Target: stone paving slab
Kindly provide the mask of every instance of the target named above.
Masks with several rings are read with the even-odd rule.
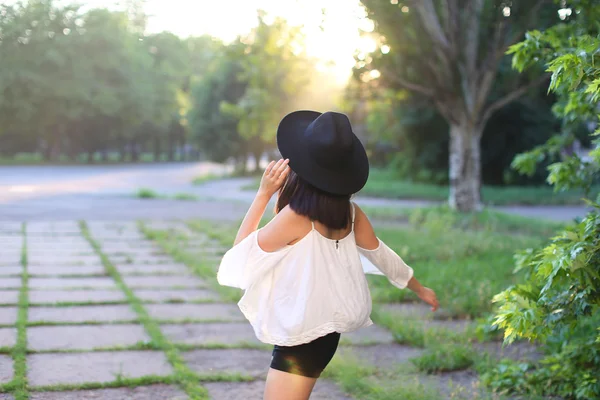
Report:
[[[10,394],[0,393],[0,400],[14,400],[15,398]]]
[[[136,274],[141,275],[150,275],[154,274],[159,275],[179,275],[179,276],[192,274],[189,270],[185,265],[179,264],[168,264],[146,265],[133,265],[121,264],[117,266],[118,271],[123,275],[132,275]]]
[[[28,266],[28,274],[35,276],[44,276],[87,275],[106,275],[106,271],[102,265],[92,266],[62,266],[51,265],[47,266]]]
[[[269,368],[271,360],[271,350],[245,349],[201,349],[183,353],[183,357],[190,368],[199,374],[206,375],[221,373],[237,373],[252,376],[258,378],[265,378]]]
[[[385,344],[394,343],[393,335],[388,331],[376,325],[372,325],[368,327],[360,329],[358,331],[342,334],[340,342],[341,345],[345,345],[349,344],[358,345]]]
[[[61,307],[30,307],[28,315],[29,322],[38,322],[42,321],[51,322],[62,322],[79,323],[91,321],[103,322],[126,321],[136,321],[138,318],[129,305],[100,305],[98,306],[83,306]]]
[[[204,304],[149,304],[145,306],[149,314],[153,319],[174,321],[183,320],[232,321],[246,321],[243,315],[239,310],[237,306],[232,304],[223,304],[208,303]]]
[[[17,308],[15,307],[0,307],[0,324],[9,325],[14,325],[17,319]]]
[[[16,266],[14,265],[19,265],[21,262],[21,254],[19,251],[19,254],[12,255],[8,254],[4,254],[0,259],[0,268],[9,267]],[[1,243],[0,246],[1,248]]]
[[[92,278],[31,278],[29,281],[29,287],[36,289],[56,289],[75,288],[82,289],[86,288],[103,289],[113,289],[117,287],[113,279],[106,277],[94,277]]]
[[[214,300],[219,300],[219,295],[208,290],[197,289],[193,290],[153,290],[135,289],[134,294],[143,301],[168,302],[172,302],[176,301],[183,302],[188,302]]]
[[[111,262],[112,262],[116,265],[145,265],[168,264],[173,264],[173,259],[169,257],[161,257],[157,256],[147,257],[135,257],[132,255],[128,255],[126,256],[114,256],[110,257]]]
[[[0,304],[18,304],[19,291],[17,290],[0,290]]]
[[[21,287],[21,278],[16,278],[12,277],[10,278],[0,278],[0,289],[17,289]]]
[[[493,357],[500,360],[501,359],[508,358],[517,361],[537,361],[545,356],[539,347],[527,341],[518,341],[505,346],[502,341],[492,341],[494,342],[473,343],[473,346],[478,350],[487,352]]]
[[[20,266],[0,266],[0,276],[19,275],[21,275],[24,269]]]
[[[71,303],[94,302],[98,303],[102,302],[121,301],[125,301],[126,297],[122,291],[114,290],[70,290],[66,291],[62,290],[29,290],[29,300],[30,304]]]
[[[161,329],[164,335],[170,340],[175,343],[192,344],[200,345],[215,344],[233,345],[252,344],[254,345],[261,344],[256,338],[251,326],[247,323],[200,323],[198,324],[167,324],[161,325]]]
[[[122,388],[60,392],[49,392],[33,393],[30,398],[32,400],[125,400],[188,400],[187,395],[175,386],[167,385],[152,385],[133,388]]]
[[[16,328],[0,328],[0,347],[13,347],[16,343],[16,338],[17,332]]]
[[[214,400],[239,400],[262,399],[265,385],[265,381],[260,381],[237,383],[239,382],[219,382],[203,383],[202,385],[208,390],[210,398]],[[352,400],[347,396],[333,383],[323,379],[319,379],[314,388],[310,400]]]
[[[36,258],[53,257],[58,257],[65,258],[70,257],[75,258],[83,256],[83,257],[87,257],[97,255],[93,249],[89,248],[86,250],[76,250],[60,248],[56,249],[39,250],[30,250],[28,247],[28,255]]]
[[[31,266],[100,266],[102,265],[100,257],[94,256],[88,256],[66,257],[59,257],[47,256],[46,257],[32,258],[28,257],[28,265]]]
[[[34,354],[27,357],[29,383],[33,386],[42,386],[58,384],[104,383],[114,381],[118,375],[129,378],[137,378],[149,375],[163,376],[170,375],[173,371],[164,353],[156,351],[125,351],[121,352],[64,353],[46,354]],[[65,397],[58,397],[62,400]]]
[[[0,384],[8,383],[12,380],[14,375],[13,366],[13,361],[11,356],[0,354]]]
[[[409,362],[411,358],[417,357],[423,354],[424,350],[408,346],[393,344],[382,344],[370,346],[345,346],[339,347],[335,357],[347,357],[351,359],[358,359],[362,363],[368,363],[381,370],[387,370],[395,368],[399,364],[405,363]]]
[[[205,288],[206,284],[200,279],[196,277],[186,276],[124,276],[123,278],[126,284],[131,288]]]
[[[127,346],[134,345],[139,342],[145,342],[150,340],[145,331],[141,325],[126,324],[118,325],[78,326],[51,326],[31,327],[27,328],[28,348],[34,350],[61,350],[66,349],[89,350],[97,348],[104,348],[118,346]]]
[[[446,310],[441,308],[434,312],[431,311],[430,306],[424,303],[389,303],[378,306],[383,311],[401,315],[406,318],[413,319],[417,319],[430,320],[434,319],[443,320],[451,319],[452,315]]]

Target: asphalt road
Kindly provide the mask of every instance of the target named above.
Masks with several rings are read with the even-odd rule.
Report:
[[[73,166],[0,166],[0,220],[9,221],[52,220],[71,220],[76,219],[99,220],[171,219],[201,218],[219,220],[237,220],[243,216],[253,197],[253,192],[241,191],[240,187],[252,181],[246,178],[212,181],[199,186],[191,186],[191,181],[198,176],[224,173],[229,169],[221,164],[202,163],[177,163],[121,165]],[[558,207],[533,207],[516,206],[497,208],[503,211],[528,216],[559,220],[568,220],[585,215],[586,209],[578,206]],[[165,199],[146,200],[134,198],[133,194],[140,188],[151,188],[161,195],[170,196],[179,193],[189,193],[198,196],[198,201],[180,201]],[[424,201],[392,200],[358,197],[357,203],[373,206],[402,207],[424,206],[433,203]]]

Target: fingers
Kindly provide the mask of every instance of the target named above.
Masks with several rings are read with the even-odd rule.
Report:
[[[287,168],[289,161],[288,159],[280,159],[280,160],[276,162],[272,168],[271,168],[268,176],[277,180],[285,171]]]
[[[264,175],[267,176],[269,175],[275,164],[275,161],[271,161],[268,165],[265,171]]]

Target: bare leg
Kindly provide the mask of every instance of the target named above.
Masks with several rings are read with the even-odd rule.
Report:
[[[315,384],[317,380],[316,378],[310,378],[270,368],[267,376],[264,396],[264,400],[308,400]]]

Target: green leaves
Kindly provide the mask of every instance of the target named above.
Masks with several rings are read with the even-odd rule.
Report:
[[[597,126],[600,121],[598,110],[600,95],[600,65],[597,58],[600,53],[600,38],[597,23],[590,23],[590,15],[600,16],[600,5],[585,1],[576,1],[571,5],[580,16],[572,23],[558,25],[544,32],[530,32],[525,41],[511,47],[514,68],[522,70],[540,61],[545,63],[552,76],[549,90],[557,95],[558,101],[553,110],[563,121],[563,133],[552,138],[545,144],[515,158],[512,166],[525,174],[531,174],[539,162],[549,159],[557,160],[548,167],[548,182],[558,190],[585,189],[587,204],[594,208],[584,219],[553,238],[545,247],[521,253],[515,257],[518,271],[525,271],[524,283],[508,288],[493,299],[498,306],[493,324],[504,330],[505,341],[509,343],[520,338],[539,341],[547,346],[549,353],[539,366],[510,364],[501,365],[483,379],[491,386],[501,390],[533,394],[556,395],[571,399],[590,399],[600,397],[600,380],[596,377],[600,366],[600,346],[597,340],[600,321],[600,205],[589,198],[592,185],[597,182],[600,169],[600,139],[591,140],[594,146],[587,160],[576,154],[566,156],[562,150],[573,142],[572,130],[579,125]],[[598,130],[591,135],[598,136]]]

